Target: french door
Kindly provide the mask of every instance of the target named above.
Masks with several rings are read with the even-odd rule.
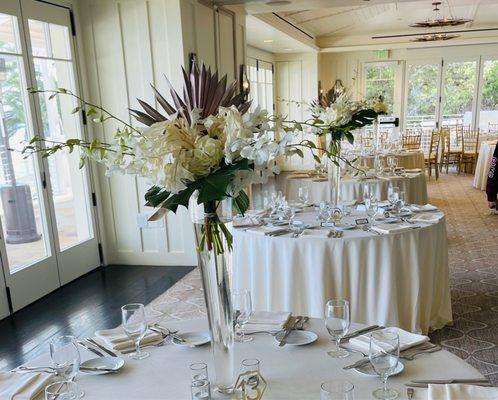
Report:
[[[81,115],[70,113],[77,106],[71,97],[61,96],[48,100],[49,94],[29,94],[26,88],[33,87],[45,90],[51,90],[63,87],[78,93],[79,88],[70,12],[67,8],[33,0],[7,0],[0,3],[0,113],[1,127],[0,150],[0,221],[3,234],[0,246],[3,274],[12,311],[17,310],[92,269],[100,265],[91,187],[88,169],[79,169],[79,155],[76,151],[72,153],[61,153],[49,158],[43,158],[38,154],[25,157],[18,151],[9,151],[8,148],[21,149],[23,143],[36,134],[53,141],[62,141],[69,137],[84,137]]]
[[[464,59],[460,58],[456,59],[445,58],[423,61],[408,61],[406,69],[405,108],[405,127],[420,127],[429,129],[460,124],[470,125],[474,127],[476,119],[478,79],[479,73],[479,59],[474,58]]]

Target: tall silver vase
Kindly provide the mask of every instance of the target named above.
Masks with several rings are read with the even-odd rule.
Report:
[[[231,234],[232,229],[231,198],[216,208],[216,222],[209,222],[213,216],[208,214],[191,203],[191,211],[193,219],[198,253],[198,264],[201,274],[211,337],[211,344],[215,373],[215,383],[217,390],[223,393],[231,393],[234,382],[234,335],[233,316],[231,296],[231,275],[232,253],[224,235],[220,235],[221,242],[224,250],[222,253],[215,251],[215,247],[209,244],[205,237],[206,229],[218,229],[221,222]]]
[[[328,161],[328,179],[330,198],[331,206],[335,208],[339,206],[340,200],[341,178],[341,166],[342,160],[336,159],[338,166],[330,159]],[[340,143],[339,148],[338,156],[340,156]]]

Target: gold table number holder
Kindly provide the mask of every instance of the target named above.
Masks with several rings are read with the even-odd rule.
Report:
[[[259,371],[256,372],[252,371],[248,371],[239,375],[235,384],[235,388],[237,395],[237,400],[259,400],[263,399],[263,396],[267,387],[267,382],[260,373]]]

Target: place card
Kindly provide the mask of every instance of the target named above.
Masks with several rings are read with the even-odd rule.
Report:
[[[236,395],[238,400],[260,400],[262,399],[267,387],[267,381],[263,377],[259,371],[247,371],[247,372],[240,374],[237,379],[235,385]]]
[[[369,224],[369,222],[368,218],[360,218],[355,220],[356,225],[361,226],[359,225],[364,225]]]

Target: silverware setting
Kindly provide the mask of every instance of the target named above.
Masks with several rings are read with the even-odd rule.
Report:
[[[246,335],[263,334],[268,334],[272,336],[275,336],[282,332],[286,331],[288,326],[288,321],[284,326],[284,328],[280,330],[276,331],[265,331],[265,330],[246,333],[244,334]],[[309,320],[309,317],[305,316],[306,317],[300,317],[301,319],[297,322],[294,325],[291,330],[304,330],[305,326]],[[294,317],[289,317],[292,318]]]
[[[440,346],[428,342],[422,344],[418,346],[413,347],[403,351],[400,354],[400,359],[409,360],[413,360],[415,355],[426,353],[431,353],[442,350]],[[342,368],[345,370],[356,368],[363,366],[369,363],[370,359],[367,357],[361,359],[354,363]]]
[[[105,356],[104,353],[94,347],[90,345],[86,342],[82,340],[77,340],[77,344],[93,353],[99,357],[103,357]]]
[[[286,328],[284,331],[283,337],[281,338],[279,343],[279,347],[281,347],[285,346],[286,342],[286,340],[291,331],[293,330],[297,323],[299,323],[302,318],[301,316],[296,316],[298,317],[290,317]]]
[[[109,349],[97,342],[93,339],[89,337],[88,336],[85,340],[91,344],[95,346],[99,349],[103,351],[112,357],[118,357],[118,354]]]
[[[381,235],[383,234],[379,232],[375,230],[374,230],[370,227],[368,225],[364,225],[362,228],[362,230],[368,232],[373,233],[377,235]]]
[[[375,330],[381,329],[385,328],[382,326],[376,325],[372,325],[364,328],[359,329],[348,334],[344,336],[341,340],[348,340],[352,338],[356,337],[368,332]]]
[[[282,230],[278,230],[271,232],[269,232],[265,233],[265,236],[273,237],[277,236],[281,236],[289,233],[290,232],[289,229],[280,229]]]
[[[429,384],[471,384],[477,386],[483,386],[487,387],[493,385],[485,378],[472,378],[468,379],[446,379],[424,380],[413,380],[410,382],[405,384],[405,386],[417,388],[427,388]]]

